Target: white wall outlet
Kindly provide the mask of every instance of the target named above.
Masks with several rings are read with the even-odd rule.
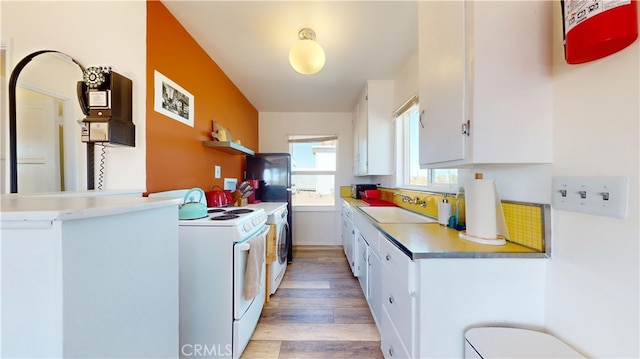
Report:
[[[552,205],[554,209],[584,213],[602,216],[621,218],[626,218],[628,205],[629,177],[589,177],[567,176],[552,177]]]
[[[214,168],[214,176],[216,179],[221,178],[221,167],[216,165]]]

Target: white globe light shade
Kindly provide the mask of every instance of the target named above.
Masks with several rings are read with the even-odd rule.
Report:
[[[323,68],[326,59],[324,50],[316,41],[306,39],[297,41],[292,47],[289,53],[289,61],[294,70],[302,74],[308,75],[317,73]]]

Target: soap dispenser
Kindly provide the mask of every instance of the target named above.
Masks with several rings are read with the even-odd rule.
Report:
[[[439,224],[447,226],[449,223],[449,219],[451,215],[451,203],[448,202],[447,198],[447,194],[445,193],[441,202],[438,203],[438,222]]]

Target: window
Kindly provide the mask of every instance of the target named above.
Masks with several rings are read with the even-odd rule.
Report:
[[[337,135],[319,135],[313,136],[291,135],[289,139],[289,151],[292,157],[292,206],[335,206],[335,183],[337,163],[336,151],[338,140]]]
[[[396,137],[397,157],[396,182],[397,187],[412,188],[428,187],[429,190],[451,191],[456,192],[455,186],[457,183],[458,169],[420,169],[419,158],[419,134],[420,128],[418,98],[414,97],[396,111]]]

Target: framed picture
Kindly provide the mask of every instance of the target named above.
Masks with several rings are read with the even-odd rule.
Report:
[[[158,71],[154,70],[154,109],[155,111],[192,127],[194,126],[194,96],[177,84],[169,79]]]

